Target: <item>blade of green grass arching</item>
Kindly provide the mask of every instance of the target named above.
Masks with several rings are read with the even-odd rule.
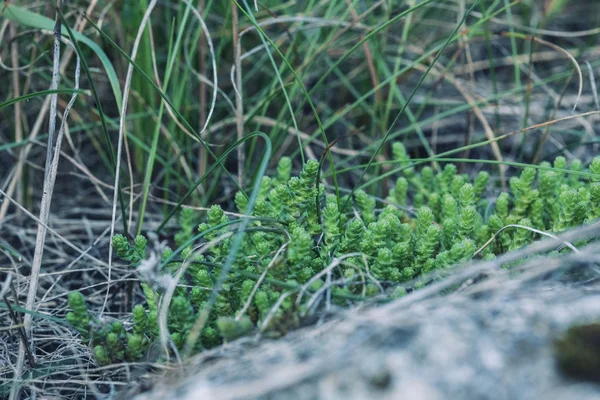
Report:
[[[373,162],[386,141],[396,123],[410,103],[417,91],[433,67],[437,62],[444,50],[449,45],[468,16],[479,2],[481,0],[476,0],[471,7],[465,14],[450,36],[448,38],[427,69],[396,116],[377,148],[372,155],[368,164],[363,170],[356,183],[356,184],[360,183],[369,167]],[[353,189],[348,199],[350,199],[355,190]]]
[[[54,28],[55,22],[49,18],[15,5],[0,1],[0,10],[4,10],[2,16],[19,24],[27,27],[52,31]],[[86,36],[76,32],[72,32],[68,28],[69,36],[85,44],[97,55],[105,70],[112,89],[115,100],[119,109],[122,96],[118,78],[111,62],[100,46]],[[61,30],[67,28],[64,24]],[[62,14],[61,17],[65,21],[64,17]]]
[[[341,210],[341,200],[333,158],[330,150],[328,140],[324,130],[323,125],[308,91],[306,89],[304,85],[294,69],[274,42],[266,34],[259,25],[254,22],[246,11],[236,0],[232,0],[244,15],[249,18],[258,32],[260,32],[269,43],[277,52],[284,62],[288,67],[294,78],[302,90],[310,106],[318,126],[321,132],[324,143],[327,148],[327,152],[329,157],[333,180],[336,193],[336,198],[338,206]]]
[[[0,145],[0,152],[19,147],[26,145],[31,142],[33,141],[29,137],[27,138],[17,142],[16,141],[12,142],[2,145]],[[46,139],[48,138],[48,134],[43,134],[45,135],[39,135],[35,138],[38,140]]]
[[[163,260],[161,260],[161,264],[157,267],[158,271],[162,271],[172,262],[176,262],[176,256],[180,254],[184,250],[195,243],[200,239],[210,233],[218,230],[225,227],[237,224],[242,222],[242,219],[236,219],[234,220],[229,220],[225,222],[212,227],[193,236],[179,247],[173,250],[171,254]]]
[[[62,88],[64,89],[46,90],[30,93],[8,100],[4,102],[0,103],[0,109],[22,101],[28,100],[40,96],[44,96],[52,94],[74,94],[74,93],[87,95],[91,94],[89,90],[80,89],[76,89]]]
[[[425,135],[417,123],[417,118],[408,105],[408,102],[398,85],[391,85],[391,91],[394,96],[390,96],[390,98],[396,97],[400,105],[401,104],[406,104],[405,111],[406,115],[410,123],[410,127],[413,127],[418,137],[426,152],[429,156],[433,156],[434,152]],[[381,64],[381,69],[388,75],[392,73],[389,69],[385,62],[379,61],[380,66]],[[382,121],[385,123],[388,120],[386,119]]]
[[[17,305],[11,304],[11,308],[16,311],[23,314],[29,314],[39,319],[42,319],[54,322],[54,323],[69,327],[72,327],[66,320],[52,316],[47,314],[34,311],[26,309]],[[4,309],[8,309],[8,307],[4,301],[0,301],[0,308]]]
[[[136,235],[140,235],[142,230],[144,217],[148,199],[151,179],[159,141],[161,121],[164,113],[165,103],[163,99],[161,99],[159,109],[152,139],[150,151],[148,155],[142,188],[142,196],[139,211],[136,233]],[[170,60],[176,53],[177,49],[172,47],[174,25],[173,23],[169,36],[168,54],[166,59]],[[167,90],[172,70],[172,61],[167,65],[167,69],[163,81],[163,90]]]
[[[513,17],[511,9],[508,5],[510,0],[504,0],[508,23],[508,29],[511,34],[509,40],[510,38],[512,56],[513,60],[514,72],[515,83],[517,86],[521,86],[520,67],[518,59],[518,51],[516,42],[516,38],[512,35],[516,32],[514,32],[514,24]]]
[[[217,165],[222,165],[222,163],[230,153],[237,149],[240,144],[245,142],[258,136],[264,138],[267,145],[267,151],[270,158],[271,150],[271,142],[267,135],[261,132],[252,132],[241,139],[225,150],[223,154],[217,158],[216,162],[212,164],[202,176],[190,187],[188,191],[180,200],[172,211],[165,217],[163,221],[155,231],[157,234],[161,231],[171,218],[179,209],[183,203],[196,189],[211,173],[215,169]],[[255,186],[260,184],[260,179],[258,179],[258,184],[255,180]],[[256,175],[260,177],[262,175]]]
[[[241,221],[240,226],[233,240],[225,262],[222,266],[219,276],[215,284],[208,300],[201,310],[200,314],[191,330],[192,334],[188,336],[184,350],[184,355],[188,356],[195,345],[199,335],[211,312],[221,288],[225,282],[236,258],[244,236],[244,234],[251,219],[250,217],[260,191],[261,182],[266,172],[272,151],[270,140],[267,135],[261,132],[253,132],[243,138],[239,142],[258,136],[262,137],[265,141],[266,147],[261,163],[258,169],[258,174],[246,207],[245,216]],[[238,143],[227,150],[227,155],[237,148]],[[170,260],[165,260],[160,268],[163,268]],[[238,221],[227,221],[224,225],[232,224]],[[203,232],[199,235],[203,235],[209,232]],[[173,253],[170,258],[171,259],[176,255]],[[215,168],[213,163],[210,168]],[[218,226],[212,229],[218,229]]]
[[[355,102],[349,106],[345,107],[342,111],[335,114],[324,123],[324,127],[327,128],[332,125],[354,108],[361,103],[368,97],[372,95],[375,91],[392,82],[399,76],[412,69],[412,65],[408,65],[393,75],[380,82],[377,86],[371,89]],[[478,21],[471,25],[468,33],[469,37],[476,36],[480,26],[485,24],[490,20],[503,12],[506,8],[504,7],[482,18]],[[428,59],[441,50],[441,46],[436,46],[413,61],[413,64],[421,63]],[[311,139],[306,141],[306,144],[310,144],[312,139],[316,138],[320,132],[318,130],[311,134]],[[363,41],[368,39],[368,36],[355,45],[349,51],[355,50]],[[340,63],[338,60],[327,72],[327,74],[331,72],[335,66]],[[511,7],[522,0],[515,0],[507,6]],[[408,132],[411,128],[406,128],[400,131],[402,134]],[[462,106],[456,108],[456,112],[463,110]],[[396,137],[400,132],[391,136],[390,138]],[[485,102],[477,102],[478,105],[485,104]],[[350,53],[346,53],[343,57],[346,58]],[[423,121],[418,124],[424,125]],[[458,40],[455,37],[452,41]],[[472,107],[467,106],[466,110]],[[431,117],[428,121],[433,119]],[[549,82],[547,79],[545,82]],[[548,79],[553,80],[553,78]],[[497,97],[501,98],[502,96]]]
[[[151,176],[153,171],[154,163],[158,145],[158,141],[160,134],[160,125],[164,113],[165,105],[164,99],[161,100],[151,147],[150,153],[148,157],[143,184],[141,204],[140,205],[137,229],[137,235],[141,234],[149,192]],[[191,5],[188,3],[181,21],[180,22],[176,40],[173,45],[174,23],[171,27],[171,31],[169,36],[168,53],[167,58],[168,62],[163,81],[163,89],[166,93],[169,84],[175,61],[181,45],[181,40],[183,36],[184,29],[187,25],[187,20],[189,16]]]
[[[332,71],[336,68],[352,54],[357,49],[364,43],[395,22],[434,1],[435,0],[425,0],[420,3],[413,6],[389,20],[379,26],[366,35],[340,57],[320,78],[309,92],[310,94],[319,87]]]
[[[397,76],[401,66],[402,58],[406,44],[408,41],[408,37],[409,31],[411,27],[414,14],[412,13],[408,15],[402,30],[402,34],[395,59],[392,75]],[[389,119],[393,102],[393,96],[388,96],[386,102],[382,120],[386,123]],[[397,86],[394,79],[390,85],[390,91]]]
[[[117,167],[116,156],[108,130],[106,119],[99,96],[92,78],[90,70],[86,60],[80,47],[76,36],[68,24],[60,7],[57,7],[57,10],[63,23],[62,27],[66,28],[68,35],[71,39],[72,44],[80,60],[82,69],[84,70],[94,98],[99,116],[107,147],[108,147],[107,151],[109,155],[112,167],[111,172],[116,175],[117,171]],[[120,206],[121,210],[124,232],[127,233],[128,229],[125,205],[121,188],[120,185],[117,189]],[[121,101],[120,96],[117,102],[120,108]],[[119,88],[119,95],[120,93],[120,86]]]
[[[498,92],[498,88],[496,76],[495,57],[494,59],[491,41],[491,35],[488,21],[486,20],[483,31],[484,33],[486,47],[486,51],[489,63],[490,78],[492,83],[492,92],[495,96]],[[495,122],[494,127],[497,131],[500,127],[500,123],[499,104],[495,104],[494,108]],[[482,15],[485,17],[488,15],[487,10],[491,10],[502,0],[495,0],[493,4],[489,6],[486,10],[483,3],[480,3]]]
[[[254,132],[249,135],[253,136],[257,135],[261,137],[265,140],[266,146],[258,171],[257,177],[254,183],[252,191],[249,197],[245,212],[246,217],[242,221],[231,243],[231,247],[228,253],[217,280],[214,285],[208,300],[202,308],[191,332],[197,332],[197,334],[189,336],[185,346],[184,354],[189,355],[193,348],[201,330],[208,319],[219,294],[221,287],[226,281],[231,268],[235,261],[243,240],[245,232],[251,219],[250,217],[259,194],[262,179],[265,175],[271,157],[272,149],[271,142],[267,135],[261,132]],[[201,328],[195,331],[194,327]]]
[[[215,160],[219,159],[212,150],[200,136],[183,115],[178,110],[173,104],[169,98],[156,84],[129,56],[120,46],[109,37],[105,32],[86,16],[87,21],[100,33],[100,35],[108,41],[110,45],[114,47],[134,68],[157,92],[161,97],[169,106],[171,110],[189,132],[193,134],[201,144],[205,147],[207,151]],[[238,184],[236,179],[231,174],[224,165],[219,163],[222,169],[233,182],[238,190],[245,194],[244,190]]]
[[[265,36],[262,31],[258,31],[260,39],[263,44],[265,48],[266,53],[270,61],[282,91],[284,95],[286,104],[288,109],[293,123],[297,138],[300,152],[301,156],[302,164],[304,164],[305,160],[302,142],[297,123],[294,111],[291,104],[289,97],[279,70],[271,53],[271,51],[265,40]],[[252,11],[250,11],[247,15],[255,26],[259,26],[253,14]],[[246,0],[243,0],[246,7],[250,10],[252,10],[249,6]],[[281,55],[285,60],[285,57],[282,53]]]

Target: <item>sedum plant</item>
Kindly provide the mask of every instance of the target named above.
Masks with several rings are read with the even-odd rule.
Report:
[[[586,170],[580,161],[573,161],[569,168],[575,174],[565,174],[568,165],[563,157],[555,159],[553,171],[547,162],[538,169],[529,167],[510,179],[510,190],[495,195],[489,188],[490,175],[483,171],[473,177],[459,173],[454,165],[448,164],[438,173],[428,166],[416,171],[403,145],[396,142],[393,146],[394,160],[402,169],[385,201],[378,201],[361,189],[338,200],[317,184],[319,162],[312,160],[307,162],[298,176],[291,177],[291,160],[285,157],[280,160],[275,176],[262,178],[259,194],[240,248],[195,347],[198,351],[247,334],[257,326],[277,335],[299,325],[299,317],[313,307],[321,294],[330,289],[331,302],[340,305],[377,295],[395,298],[426,284],[425,274],[465,262],[496,233],[509,224],[520,226],[502,231],[480,254],[487,258],[523,247],[537,238],[528,227],[544,231],[559,232],[600,218],[600,158],[596,157]],[[213,205],[200,224],[195,213],[186,209],[180,213],[180,231],[173,237],[181,258],[170,249],[165,250],[162,260],[169,260],[163,274],[178,272],[186,259],[189,264],[170,304],[167,322],[173,345],[183,347],[200,312],[205,308],[231,249],[231,238],[225,235],[235,229],[221,206]],[[66,319],[94,346],[94,354],[100,364],[141,359],[158,337],[157,305],[161,292],[143,283],[146,304],[135,305],[127,330],[121,322],[101,324],[89,314],[82,295],[73,292],[69,297],[70,312]],[[132,242],[117,234],[112,240],[119,257],[134,266],[145,258],[146,239],[139,236]],[[234,198],[238,212],[244,213],[249,200],[239,191]],[[206,251],[201,255],[194,254],[189,243],[198,233],[203,238],[193,246],[204,245]],[[595,174],[591,180],[582,178],[581,171]]]

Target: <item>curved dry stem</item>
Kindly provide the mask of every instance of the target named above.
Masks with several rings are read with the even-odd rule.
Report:
[[[582,92],[583,88],[583,78],[582,74],[581,69],[575,58],[567,51],[561,47],[545,40],[532,36],[524,35],[523,38],[525,39],[534,41],[547,46],[563,54],[570,60],[578,74],[579,82],[577,99],[574,104],[572,112],[575,112],[577,104]],[[510,33],[504,32],[501,36],[510,36]]]
[[[497,161],[501,163],[503,159],[499,146],[495,140],[495,135],[485,116],[472,95],[458,81],[449,71],[438,71],[436,67],[435,67],[429,72],[447,81],[454,86],[472,108],[473,112],[484,129],[485,134],[489,141],[493,154]],[[505,167],[499,164],[500,177],[503,187],[506,187],[506,182]],[[422,72],[426,72],[428,68],[422,64],[415,64],[414,68]],[[439,61],[437,63],[441,65]]]
[[[210,121],[215,108],[216,102],[218,83],[217,72],[216,57],[212,41],[209,30],[205,23],[204,19],[198,10],[194,7],[192,5],[189,0],[183,0],[191,9],[192,13],[196,16],[202,27],[203,31],[206,36],[206,40],[208,45],[209,51],[211,57],[213,73],[213,80],[212,84],[213,90],[210,108],[207,116],[204,125],[199,133],[201,134],[206,130],[208,125]]]
[[[344,254],[343,256],[334,258],[328,266],[312,277],[304,284],[301,287],[296,300],[296,304],[299,305],[304,294],[313,283],[319,279],[324,275],[329,273],[333,269],[339,265],[342,261],[348,258],[359,256],[363,253],[355,252],[353,253]]]
[[[10,197],[14,192],[22,176],[23,167],[26,161],[28,155],[32,147],[32,143],[28,143],[20,153],[18,162],[15,168],[16,172],[13,176],[6,192]],[[50,96],[44,100],[37,117],[29,134],[29,139],[32,140],[36,138],[42,128],[50,106]],[[59,70],[60,74],[64,74],[66,68],[69,64],[74,52],[72,48],[68,47],[63,55]],[[79,16],[73,31],[82,32],[87,24],[87,20],[83,16]],[[4,203],[0,205],[0,223],[5,217],[8,210],[8,203]],[[90,15],[94,9],[98,0],[92,0],[86,10],[86,15]],[[44,33],[51,33],[51,32],[40,30]]]
[[[497,236],[505,230],[511,228],[523,229],[554,239],[561,242],[561,244],[569,248],[576,253],[581,253],[578,249],[568,241],[561,241],[559,237],[553,234],[530,227],[524,225],[516,224],[510,224],[505,226],[500,229],[479,249],[471,257],[475,257],[479,254],[494,241]]]
[[[27,310],[32,310],[36,299],[39,278],[46,236],[46,227],[50,212],[50,207],[59,164],[61,146],[64,135],[66,122],[70,110],[77,98],[77,94],[73,94],[65,109],[62,121],[56,139],[57,144],[53,145],[56,126],[58,94],[52,94],[50,103],[49,128],[47,155],[45,167],[44,189],[41,202],[38,228],[36,238],[36,242],[29,280],[29,285],[25,308]],[[60,26],[60,19],[57,14],[57,19],[54,37],[53,70],[51,89],[57,89],[60,76],[60,45],[61,39]],[[24,364],[25,356],[30,350],[25,348],[24,341],[20,343],[15,376],[16,380],[20,380]],[[31,313],[26,313],[23,322],[26,336],[32,336],[31,327],[32,317]],[[77,55],[74,81],[75,89],[79,89],[80,69],[80,59]],[[11,398],[18,396],[20,386],[16,386],[11,392]]]
[[[50,227],[45,223],[44,223],[37,217],[30,212],[24,207],[11,197],[5,192],[0,188],[0,194],[11,203],[15,205],[18,208],[26,215],[38,224],[43,224],[47,232],[52,234],[69,247],[74,250],[78,253],[103,266],[107,268],[108,264],[83,251],[70,241],[61,235],[55,230]]]
[[[275,313],[279,308],[283,302],[287,297],[293,293],[293,291],[286,291],[279,297],[277,301],[269,311],[265,319],[261,325],[260,329],[259,327],[260,332],[265,332],[263,331],[267,329],[269,323],[273,317]]]

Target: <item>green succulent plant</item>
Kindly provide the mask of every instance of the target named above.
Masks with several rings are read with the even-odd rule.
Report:
[[[486,258],[523,247],[537,238],[533,229],[557,232],[600,218],[600,158],[594,158],[587,171],[581,162],[573,161],[569,167],[575,174],[566,174],[567,161],[559,156],[553,166],[561,171],[530,168],[511,178],[508,192],[494,193],[488,172],[481,172],[472,179],[448,163],[438,174],[428,165],[419,171],[411,165],[410,157],[401,142],[393,145],[394,161],[404,168],[393,184],[385,205],[361,189],[340,201],[316,183],[320,163],[314,160],[306,162],[298,177],[291,177],[292,162],[287,156],[281,159],[273,177],[266,177],[261,181],[259,194],[240,248],[200,336],[196,349],[211,347],[253,331],[258,325],[277,334],[299,325],[299,316],[318,303],[317,299],[328,291],[332,302],[342,305],[377,295],[396,298],[427,284],[426,273],[466,262],[496,233],[508,225],[515,224],[520,227],[504,230],[479,254]],[[190,247],[180,252],[182,259],[172,258],[173,251],[166,249],[163,259],[171,258],[163,273],[172,274],[180,269],[184,258],[191,262],[170,304],[167,324],[173,344],[180,348],[185,344],[191,329],[209,299],[231,248],[231,239],[223,236],[234,229],[228,223],[229,217],[219,205],[213,205],[198,226],[196,213],[186,209],[180,213],[180,229],[174,241],[180,248],[198,232],[204,234],[200,242],[211,244],[202,256],[192,256]],[[142,284],[146,303],[134,306],[130,325],[101,324],[89,314],[83,296],[74,293],[69,296],[70,311],[66,318],[94,347],[94,354],[100,364],[141,359],[158,337],[157,304],[162,293]],[[120,258],[135,266],[146,256],[146,240],[138,236],[133,243],[117,234],[112,241]],[[244,214],[249,200],[239,191],[234,199],[239,212]],[[579,172],[595,174],[591,179]]]

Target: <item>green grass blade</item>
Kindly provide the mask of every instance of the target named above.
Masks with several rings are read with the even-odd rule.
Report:
[[[305,159],[302,141],[299,132],[297,121],[291,103],[290,98],[284,84],[283,80],[271,53],[270,49],[267,45],[264,35],[259,30],[259,36],[261,41],[265,47],[265,50],[268,57],[275,73],[277,77],[277,79],[285,98],[286,105],[289,111],[295,131],[297,135],[298,144],[302,162],[304,165]],[[248,15],[254,25],[258,26],[258,23],[253,14],[249,13]],[[244,2],[249,11],[250,9],[246,0]]]
[[[243,240],[244,234],[251,219],[250,216],[259,194],[262,179],[265,175],[272,152],[272,148],[270,140],[267,135],[261,132],[254,132],[250,135],[257,135],[263,138],[266,143],[266,148],[260,165],[258,168],[257,176],[251,193],[249,197],[245,212],[246,217],[242,221],[238,230],[232,241],[230,249],[224,263],[221,268],[220,274],[214,286],[210,296],[206,304],[201,308],[199,320],[206,317],[210,314],[220,292],[221,287],[226,281],[229,273],[235,261]],[[195,344],[188,340],[186,344],[186,348],[185,352],[189,353]]]
[[[88,21],[96,30],[100,35],[108,41],[110,45],[118,51],[129,63],[133,65],[135,70],[151,85],[170,107],[172,111],[189,132],[191,132],[206,149],[208,153],[216,160],[219,159],[212,150],[200,136],[197,132],[172,103],[168,96],[157,86],[153,79],[148,76],[131,58],[128,54],[99,27],[92,21],[86,17]],[[242,188],[238,184],[236,179],[231,174],[223,164],[219,164],[228,176],[231,179],[238,190],[244,192]]]
[[[392,24],[419,9],[434,1],[432,0],[425,0],[422,2],[413,6],[389,20],[379,26],[368,34],[366,35],[340,57],[319,79],[309,93],[311,93],[318,88],[329,75],[336,68],[352,54],[357,49],[364,43]]]
[[[71,29],[69,25],[65,23],[63,26],[66,30],[70,38],[81,63],[81,66],[85,73],[94,98],[100,119],[107,147],[107,151],[110,158],[112,168],[111,172],[116,175],[116,156],[109,133],[105,115],[101,104],[100,97],[94,83],[87,61],[84,56],[75,34]],[[121,188],[117,188],[122,217],[124,232],[128,232],[128,230],[125,205]],[[64,23],[66,20],[60,8],[56,9],[60,13],[60,17]],[[121,101],[119,95],[119,99],[117,102],[120,108]]]
[[[256,29],[269,43],[276,51],[290,70],[296,81],[303,92],[310,106],[320,131],[328,153],[336,195],[338,206],[338,208],[341,208],[341,204],[339,186],[337,180],[333,158],[329,147],[329,143],[323,127],[323,125],[308,91],[306,89],[302,81],[292,66],[274,42],[269,37],[260,26],[256,24],[244,8],[240,6],[237,0],[233,0],[242,13],[246,15],[250,20]]]
[[[188,191],[180,200],[175,207],[165,218],[156,230],[155,232],[159,233],[173,216],[179,209],[183,203],[196,189],[212,172],[218,165],[222,165],[222,163],[230,153],[234,151],[240,144],[258,136],[263,138],[267,144],[267,149],[269,156],[271,152],[271,142],[267,135],[261,132],[254,132],[245,136],[241,139],[225,150],[223,154],[217,158],[216,163],[213,163],[201,177],[190,187]],[[258,184],[260,184],[260,179],[258,179]],[[255,180],[255,186],[257,184]]]
[[[12,105],[21,101],[25,101],[40,96],[44,96],[52,94],[74,94],[74,93],[86,95],[91,95],[90,91],[81,89],[73,89],[63,88],[65,89],[48,90],[40,91],[31,93],[8,100],[0,104],[0,109]]]
[[[429,66],[426,71],[421,77],[419,81],[394,119],[386,133],[375,151],[372,155],[369,162],[362,172],[356,183],[360,183],[366,173],[366,172],[383,146],[399,118],[404,112],[410,103],[419,88],[433,67],[437,62],[444,50],[452,41],[468,16],[476,6],[480,0],[477,0],[465,14],[450,36],[448,38]],[[354,192],[354,188],[351,193],[351,196]]]
[[[137,235],[141,235],[146,207],[150,189],[150,183],[154,167],[160,133],[160,123],[164,114],[165,104],[164,99],[161,99],[157,119],[157,123],[154,130],[150,152],[147,160],[142,189],[142,195],[137,226]],[[167,57],[170,60],[163,81],[163,90],[166,92],[170,79],[174,60],[176,56],[180,42],[182,31],[182,26],[185,25],[185,20],[188,14],[189,7],[188,5],[183,23],[181,24],[176,43],[174,48],[172,43],[173,37],[173,32],[174,26],[172,26],[169,38],[169,46],[168,44],[169,53]]]
[[[52,31],[54,28],[55,22],[49,18],[15,5],[0,1],[0,10],[4,10],[2,16],[23,26],[27,27]],[[78,32],[73,32],[63,24],[62,29],[68,31],[70,36],[85,44],[97,55],[105,70],[113,92],[119,110],[121,107],[122,93],[118,78],[111,62],[104,51],[92,40]],[[64,16],[61,16],[64,22]]]

